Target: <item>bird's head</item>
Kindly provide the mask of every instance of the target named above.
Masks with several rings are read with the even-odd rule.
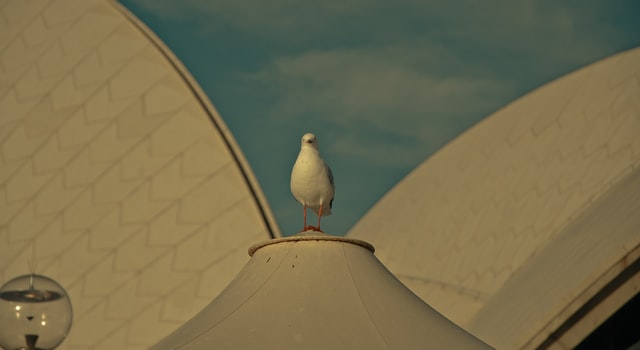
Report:
[[[301,143],[301,147],[311,147],[317,149],[318,147],[318,143],[317,139],[315,135],[311,133],[306,133],[302,138]]]

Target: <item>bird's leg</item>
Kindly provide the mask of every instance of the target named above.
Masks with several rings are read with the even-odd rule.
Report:
[[[318,231],[322,232],[320,228],[320,223],[323,211],[323,204],[321,203],[318,214],[318,227],[313,230]]]
[[[302,232],[307,230],[307,208],[306,204],[303,204],[303,211],[304,223]]]

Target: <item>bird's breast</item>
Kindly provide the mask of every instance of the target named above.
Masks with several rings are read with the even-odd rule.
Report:
[[[303,150],[300,154],[293,167],[291,178],[291,190],[298,201],[309,204],[313,203],[326,202],[330,201],[333,197],[334,193],[333,186],[331,185],[328,170],[323,160],[312,152],[304,152]]]

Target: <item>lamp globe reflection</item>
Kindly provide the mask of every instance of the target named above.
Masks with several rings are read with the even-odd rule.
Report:
[[[54,349],[61,344],[69,332],[72,321],[72,308],[70,300],[66,292],[62,286],[50,278],[35,274],[30,274],[17,277],[4,284],[0,289],[0,346],[6,350],[37,350]]]

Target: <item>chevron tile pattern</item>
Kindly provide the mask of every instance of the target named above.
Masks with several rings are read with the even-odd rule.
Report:
[[[243,173],[251,171],[237,161],[237,147],[225,132],[217,130],[210,118],[219,118],[210,107],[199,103],[189,85],[196,84],[174,69],[170,60],[113,1],[102,0],[0,0],[0,283],[28,272],[28,260],[36,258],[37,272],[58,280],[69,292],[74,308],[74,324],[70,334],[59,349],[145,349],[178,327],[213,299],[248,259],[247,246],[269,238],[271,233],[260,212],[270,216],[269,208],[256,199]]]
[[[376,246],[376,254],[406,284],[431,305],[463,327],[526,261],[550,244],[557,235],[595,201],[626,177],[640,170],[640,49],[634,49],[608,58],[552,82],[513,102],[478,124],[423,163],[381,200],[350,232],[348,236],[368,240]]]

